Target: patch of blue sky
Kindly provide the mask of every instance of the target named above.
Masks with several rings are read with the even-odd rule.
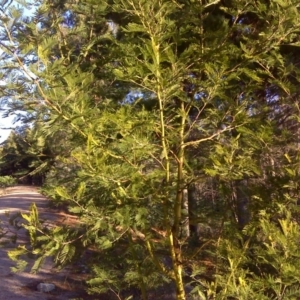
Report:
[[[3,117],[3,113],[1,114],[0,112],[0,143],[1,143],[7,139],[10,134],[12,129],[22,124],[19,123],[21,122],[16,122],[16,116],[12,115],[9,115],[5,117]],[[0,0],[0,4],[1,8],[0,12],[2,15],[4,14],[6,9],[10,6],[11,7],[15,5],[17,7],[23,8],[23,16],[28,17],[32,16],[33,15],[35,10],[36,10],[36,5],[35,1],[26,1],[28,5],[25,9],[18,1],[16,1]],[[35,79],[35,75],[27,69],[24,75],[30,79]],[[0,80],[0,88],[6,85],[8,83],[4,80]],[[4,51],[0,49],[0,58]],[[2,107],[1,108],[2,112],[6,109]]]

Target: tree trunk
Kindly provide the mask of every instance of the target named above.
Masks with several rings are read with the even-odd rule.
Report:
[[[186,189],[184,189],[182,193],[183,193],[182,207],[181,226],[181,237],[184,238],[189,237],[190,235],[189,216],[189,205],[188,190]]]
[[[197,236],[198,234],[198,226],[196,222],[197,214],[196,215],[197,207],[197,203],[198,199],[197,196],[197,192],[195,183],[191,183],[188,187],[188,208],[189,226],[190,236]]]
[[[249,223],[251,216],[249,208],[249,196],[248,196],[246,191],[247,187],[247,182],[244,180],[238,180],[234,182],[233,187],[233,192],[236,208],[236,212],[238,224],[238,228],[242,229]]]

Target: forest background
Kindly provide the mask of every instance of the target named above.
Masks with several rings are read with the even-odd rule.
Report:
[[[300,1],[296,0],[197,0],[54,0],[41,0],[31,3],[3,0],[1,12],[0,45],[1,49],[0,78],[1,107],[6,109],[5,115],[14,114],[23,125],[16,128],[1,146],[1,176],[13,176],[23,183],[42,185],[42,191],[57,205],[62,205],[78,217],[78,223],[48,230],[40,223],[34,206],[26,221],[32,243],[31,248],[18,248],[9,254],[23,268],[22,256],[32,252],[36,257],[35,272],[46,257],[51,256],[60,267],[80,258],[87,249],[94,253],[89,262],[90,269],[89,292],[97,295],[108,291],[120,299],[147,299],[153,290],[168,286],[173,287],[179,300],[195,297],[199,299],[296,299],[300,297],[299,206],[299,63]],[[25,16],[24,9],[33,5],[37,8],[32,16]]]

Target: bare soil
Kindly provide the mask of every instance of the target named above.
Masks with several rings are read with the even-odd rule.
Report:
[[[30,273],[30,268],[24,272],[18,273],[13,273],[10,268],[16,265],[8,257],[7,252],[19,245],[29,245],[29,238],[27,233],[24,228],[19,229],[15,226],[11,225],[9,221],[11,219],[20,212],[28,212],[31,203],[35,203],[38,208],[40,217],[50,224],[55,224],[63,222],[71,222],[72,216],[63,213],[49,207],[49,201],[39,193],[37,188],[30,186],[17,186],[0,191],[0,226],[4,235],[0,238],[0,300],[37,300],[98,299],[106,299],[108,298],[89,296],[85,292],[84,280],[88,277],[79,266],[72,266],[59,272],[55,269],[51,260],[47,261],[38,274],[34,274]],[[37,285],[42,282],[55,284],[56,288],[53,292],[48,293],[44,293],[37,291]],[[28,257],[29,267],[33,263],[32,259]],[[20,219],[16,219],[16,222],[20,221]]]

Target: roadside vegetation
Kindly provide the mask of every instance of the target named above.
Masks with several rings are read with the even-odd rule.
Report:
[[[10,176],[0,176],[0,188],[4,188],[9,187],[16,185],[16,179]]]

